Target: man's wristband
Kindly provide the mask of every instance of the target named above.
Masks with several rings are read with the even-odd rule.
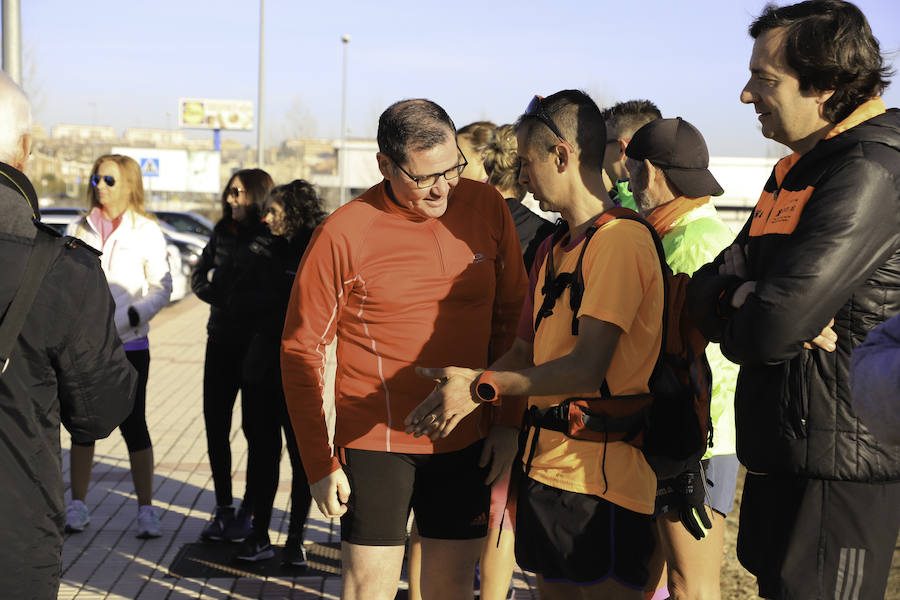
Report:
[[[494,378],[495,372],[491,371],[483,371],[478,376],[473,383],[475,399],[479,402],[495,402],[499,397],[499,393]]]

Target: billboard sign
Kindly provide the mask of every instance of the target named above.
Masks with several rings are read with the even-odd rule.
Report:
[[[254,126],[253,102],[249,100],[234,100],[191,98],[181,98],[178,105],[179,123],[181,128],[233,130],[252,130]]]

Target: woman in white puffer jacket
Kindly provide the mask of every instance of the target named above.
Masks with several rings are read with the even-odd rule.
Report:
[[[146,390],[150,360],[148,335],[150,319],[169,303],[172,286],[167,257],[166,241],[157,222],[145,214],[143,188],[140,168],[134,160],[122,155],[104,155],[96,160],[91,172],[88,196],[92,208],[89,214],[68,227],[67,232],[101,251],[100,261],[115,302],[115,324],[129,360],[138,373],[139,378],[133,411],[119,427],[129,451],[132,477],[138,501],[138,538],[160,537],[159,519],[152,505],[153,473],[153,452],[145,416]],[[73,437],[70,455],[72,500],[67,508],[66,531],[81,532],[90,520],[85,500],[90,479],[94,448],[93,443],[82,443]]]

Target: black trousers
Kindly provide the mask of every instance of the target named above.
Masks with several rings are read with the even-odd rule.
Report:
[[[748,474],[745,480],[741,504],[737,550],[740,563],[757,577],[760,597],[797,600],[806,599],[835,598],[850,600],[879,600],[883,598],[900,523],[900,482],[876,483],[819,480],[798,476]]]
[[[245,411],[245,432],[248,437],[248,458],[247,485],[248,495],[253,498],[253,527],[255,532],[261,535],[266,533],[270,524],[274,501],[280,477],[281,442],[283,430],[292,470],[291,511],[288,535],[301,538],[304,525],[312,500],[308,482],[286,406],[280,380],[280,369],[277,378],[259,386],[251,385],[252,409]]]
[[[246,375],[249,369],[247,364],[249,343],[248,337],[216,337],[210,336],[207,343],[203,384],[203,409],[206,431],[208,454],[213,480],[217,506],[229,506],[233,503],[232,486],[232,461],[230,439],[233,411],[238,391],[242,392],[241,410],[244,436],[249,440],[247,429],[248,383]],[[252,504],[251,495],[245,493],[243,504],[249,509]]]

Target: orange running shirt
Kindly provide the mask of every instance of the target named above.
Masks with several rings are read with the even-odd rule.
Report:
[[[660,350],[663,300],[663,280],[653,240],[643,224],[627,220],[613,220],[597,230],[588,245],[582,266],[585,288],[578,316],[586,315],[618,326],[622,331],[607,374],[607,383],[613,395],[641,394],[649,391],[648,382]],[[542,430],[528,476],[547,485],[568,491],[599,496],[626,509],[645,514],[653,514],[656,492],[656,477],[640,450],[624,442],[614,442],[604,445],[600,443],[573,439],[560,432]],[[569,354],[575,347],[578,338],[571,333],[572,312],[569,303],[569,288],[558,299],[551,315],[542,320],[536,333],[533,327],[536,311],[543,301],[544,265],[535,263],[529,299],[518,328],[518,336],[534,343],[534,364],[539,365]],[[585,237],[570,242],[567,237],[553,248],[555,273],[574,272]],[[530,396],[529,405],[543,408],[558,404],[568,396]],[[601,396],[599,391],[582,397]]]
[[[434,382],[415,375],[414,367],[459,366],[482,369],[508,349],[513,339],[527,284],[517,234],[505,201],[491,186],[461,178],[453,193],[444,216],[429,220],[389,200],[384,181],[336,211],[316,231],[303,258],[294,283],[282,338],[282,374],[286,401],[309,480],[314,483],[340,466],[330,450],[323,403],[325,348],[337,335],[334,446],[402,453],[442,453],[461,449],[486,436],[487,417],[481,408],[465,418],[447,438],[433,442],[404,433],[403,419],[434,389]],[[524,404],[509,401],[497,413],[494,421],[519,425]]]

